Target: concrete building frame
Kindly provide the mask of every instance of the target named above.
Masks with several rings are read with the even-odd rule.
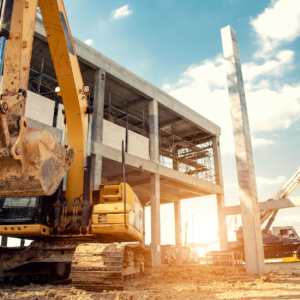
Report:
[[[150,204],[151,210],[151,245],[153,266],[161,264],[160,253],[161,236],[160,229],[160,205],[174,203],[175,235],[177,261],[182,262],[181,209],[181,200],[210,195],[217,195],[221,248],[227,249],[227,238],[226,219],[223,212],[224,204],[224,195],[219,137],[221,133],[220,127],[215,124],[156,87],[74,37],[74,43],[85,84],[90,85],[92,91],[90,98],[94,107],[94,115],[91,152],[94,160],[92,177],[94,188],[101,183],[116,183],[120,177],[122,156],[121,150],[104,143],[104,137],[103,126],[109,122],[116,122],[126,127],[126,138],[128,148],[128,117],[136,117],[133,112],[130,116],[129,111],[135,108],[143,113],[142,127],[131,134],[141,135],[145,133],[146,139],[149,143],[149,157],[140,157],[127,151],[125,155],[127,179],[144,207]],[[56,96],[51,94],[54,84],[38,79],[43,76],[44,80],[51,78],[56,78],[42,20],[37,19],[36,23],[32,59],[32,70],[30,83],[32,91],[57,102]],[[33,127],[47,129],[59,140],[61,139],[61,129],[58,124],[62,107],[62,104],[56,104],[54,127],[47,125],[39,121],[29,118],[29,125]],[[166,148],[162,151],[161,143],[169,143],[165,128],[178,128],[170,136],[173,140],[166,152]],[[196,162],[206,156],[212,164],[211,170]],[[125,115],[112,116],[111,111],[126,111]],[[161,157],[166,156],[171,166],[163,165]],[[113,98],[121,99],[119,105],[112,104]],[[41,85],[37,89],[33,89],[35,82]],[[211,171],[212,176],[201,176]],[[42,60],[43,72],[39,72]],[[184,164],[187,169],[181,169]],[[124,121],[127,117],[127,126]],[[144,239],[141,244],[146,244]]]

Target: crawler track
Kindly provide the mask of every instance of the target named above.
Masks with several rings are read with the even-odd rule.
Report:
[[[78,245],[74,254],[71,271],[72,283],[74,287],[87,290],[99,291],[108,290],[124,290],[124,278],[142,274],[150,275],[152,271],[151,264],[151,253],[138,245],[106,244],[98,244],[92,243]]]

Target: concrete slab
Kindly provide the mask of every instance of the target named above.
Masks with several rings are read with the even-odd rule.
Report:
[[[94,69],[102,69],[111,75],[116,79],[121,81],[129,86],[133,90],[142,96],[148,98],[157,100],[162,106],[168,109],[183,119],[193,123],[197,127],[206,132],[212,134],[220,135],[221,131],[220,127],[215,124],[169,95],[125,68],[81,41],[73,37],[75,47],[78,59]],[[47,40],[42,20],[37,19],[35,29],[35,35],[43,41],[47,42]]]

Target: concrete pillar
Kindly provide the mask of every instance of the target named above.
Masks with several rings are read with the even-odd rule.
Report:
[[[1,241],[1,246],[6,247],[7,245],[8,237],[4,236],[2,236]]]
[[[175,228],[175,236],[176,254],[176,260],[177,264],[182,264],[182,237],[181,218],[181,204],[180,199],[178,202],[174,202]]]
[[[150,201],[151,205],[151,245],[152,265],[155,266],[159,266],[161,263],[161,251],[160,247],[161,243],[161,239],[160,218],[160,176],[155,173],[150,175],[151,197]]]
[[[178,149],[174,149],[173,152],[173,157],[176,159],[173,159],[173,169],[175,170],[179,170],[179,163],[177,159],[178,155]]]
[[[248,274],[261,274],[265,273],[264,255],[258,202],[256,180],[253,157],[250,132],[244,88],[237,38],[235,31],[229,26],[221,29],[224,56],[226,69],[230,103],[231,105],[231,113],[234,137],[235,148],[237,168],[241,207],[243,230],[246,265],[246,270]]]
[[[94,114],[92,128],[92,140],[99,143],[102,143],[103,127],[104,104],[105,96],[105,85],[106,73],[103,69],[99,69],[95,71],[94,96],[94,102],[93,106],[94,110]],[[93,160],[92,167],[92,177],[93,189],[98,189],[101,183],[102,165],[102,156],[97,155],[92,153]]]
[[[145,216],[146,214],[145,207],[143,207],[143,218],[142,216],[143,224],[143,237],[142,241],[139,242],[143,248],[144,246],[145,248]]]
[[[158,108],[158,102],[155,100],[151,100],[153,101],[149,101],[149,133],[150,153],[150,160],[155,162],[158,163],[159,161],[159,129]]]
[[[220,250],[227,250],[228,248],[228,241],[227,230],[226,217],[223,212],[225,205],[224,192],[221,194],[217,194],[216,196],[217,200],[218,218],[219,226],[220,246]],[[214,164],[216,179],[216,183],[222,186],[223,188],[223,175],[222,171],[221,154],[220,147],[219,136],[215,136],[212,138],[213,148],[213,152]]]

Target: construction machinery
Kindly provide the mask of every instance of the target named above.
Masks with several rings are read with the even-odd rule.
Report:
[[[91,183],[91,170],[93,162],[91,155],[91,135],[93,115],[93,108],[88,105],[87,97],[90,87],[84,86],[63,2],[62,0],[2,0],[0,28],[0,60],[3,67],[2,91],[0,105],[0,236],[23,238],[34,240],[29,247],[15,248],[0,247],[0,277],[4,282],[11,281],[15,283],[63,281],[71,276],[74,287],[92,290],[124,289],[124,278],[135,275],[151,273],[151,258],[150,251],[144,249],[138,244],[121,244],[121,242],[140,242],[143,238],[143,209],[139,200],[125,180],[119,184],[93,187]],[[36,16],[38,4],[42,16],[47,38],[59,85],[57,92],[62,98],[64,106],[64,125],[62,143],[58,142],[49,132],[29,127],[27,119],[24,115]],[[69,146],[65,146],[66,132]]]
[[[264,252],[265,259],[272,258],[292,257],[295,253],[300,260],[300,240],[298,234],[292,226],[273,227],[271,232],[270,229],[274,221],[279,209],[272,210],[262,211],[260,214],[261,225],[267,222],[265,226],[262,231],[263,242]],[[293,175],[281,189],[277,192],[273,198],[268,200],[269,201],[285,198],[289,197],[294,190],[299,186],[300,182],[300,168],[298,168],[297,172]],[[244,252],[243,229],[241,226],[236,232],[236,236],[237,238],[236,242],[230,242],[228,247],[232,250],[238,251],[245,257],[243,254]]]

